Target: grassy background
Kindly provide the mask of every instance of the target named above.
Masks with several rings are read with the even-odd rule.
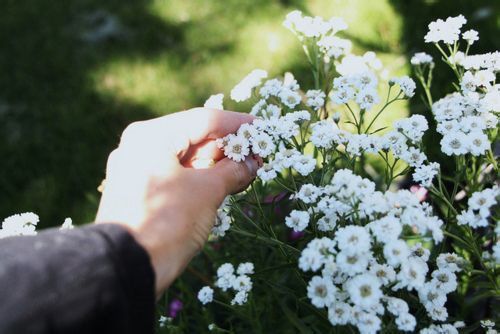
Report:
[[[124,2],[119,0],[3,0],[0,18],[0,218],[23,211],[34,211],[40,215],[42,226],[59,225],[68,215],[77,223],[93,221],[100,194],[95,190],[103,177],[107,154],[116,146],[121,132],[128,123],[201,105],[210,94],[222,92],[228,94],[233,85],[254,68],[263,68],[275,76],[291,70],[299,79],[308,73],[308,68],[297,41],[280,25],[286,13],[297,8],[311,14],[344,17],[351,27],[345,35],[353,40],[356,52],[376,51],[392,74],[411,73],[407,57],[417,51],[433,49],[422,42],[428,22],[436,18],[462,13],[470,19],[468,26],[479,30],[481,39],[474,52],[498,50],[499,6],[497,1],[361,0],[211,0],[132,0]],[[437,77],[440,92],[446,92],[448,72]],[[415,112],[424,112],[417,98],[410,107]],[[408,112],[403,108],[390,111],[396,116]],[[243,111],[244,107],[228,103],[227,107]],[[306,88],[310,82],[301,81]]]

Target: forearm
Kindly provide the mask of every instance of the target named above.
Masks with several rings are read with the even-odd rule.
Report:
[[[63,231],[50,230],[33,237],[17,237],[0,240],[0,333],[98,333],[102,332],[139,333],[152,332],[154,316],[154,275],[148,255],[129,233],[122,227],[110,224],[101,224],[78,229]]]

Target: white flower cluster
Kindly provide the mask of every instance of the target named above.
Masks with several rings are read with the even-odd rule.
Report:
[[[433,57],[428,54],[424,52],[418,52],[413,55],[410,61],[411,64],[416,66],[421,65],[432,64],[433,62]]]
[[[459,334],[459,333],[456,327],[450,324],[445,324],[437,325],[433,324],[427,328],[422,329],[419,333],[422,334]]]
[[[497,204],[497,197],[500,196],[500,190],[496,185],[495,187],[486,189],[473,193],[468,200],[468,209],[461,212],[457,217],[457,221],[459,225],[468,225],[473,228],[485,227],[488,226],[488,220],[491,215],[490,209]]]
[[[456,289],[457,284],[455,272],[461,269],[462,260],[454,254],[441,254],[437,261],[438,269],[432,272],[430,280],[426,280],[429,269],[427,264],[430,252],[419,243],[411,247],[401,238],[405,226],[409,226],[411,230],[423,235],[431,230],[435,242],[440,242],[443,236],[441,229],[442,222],[430,213],[430,207],[420,203],[414,194],[406,191],[382,193],[375,191],[375,185],[369,180],[360,178],[348,170],[340,170],[335,174],[330,185],[320,188],[305,184],[295,197],[306,203],[318,203],[310,209],[320,231],[336,231],[332,239],[325,237],[311,241],[303,251],[299,259],[299,267],[304,271],[322,272],[320,276],[315,276],[309,281],[308,294],[312,304],[319,308],[328,307],[329,318],[333,325],[349,323],[356,326],[364,333],[375,332],[380,329],[381,322],[380,318],[386,310],[395,317],[396,324],[400,330],[413,331],[417,322],[410,312],[406,301],[387,295],[392,291],[403,289],[410,291],[416,290],[430,317],[435,320],[444,320],[448,316],[444,304],[447,294]],[[365,222],[365,226],[350,225]]]
[[[424,38],[426,43],[437,43],[441,41],[447,44],[453,44],[459,40],[461,27],[467,22],[463,15],[460,15],[455,17],[449,17],[445,20],[439,19],[430,23],[429,26],[429,30]],[[468,41],[474,40],[473,33],[469,32],[461,36]]]
[[[230,228],[232,220],[229,214],[229,197],[226,197],[222,204],[218,209],[216,213],[216,219],[211,231],[212,236],[221,237],[225,236],[225,232]]]
[[[250,261],[239,265],[236,271],[233,265],[229,263],[222,264],[217,270],[217,279],[214,285],[223,291],[234,290],[236,293],[230,304],[233,305],[244,305],[247,301],[249,292],[252,290],[253,283],[249,275],[254,274],[254,265]],[[207,304],[213,301],[214,290],[210,286],[205,286],[198,292],[198,298],[203,305]]]
[[[237,102],[241,102],[246,100],[250,98],[252,93],[252,90],[256,87],[260,85],[262,80],[267,77],[267,72],[260,69],[256,69],[249,74],[233,88],[230,94],[231,98],[232,99]],[[220,96],[217,98],[220,99]]]
[[[377,72],[383,70],[383,66],[381,60],[377,57],[375,52],[371,51],[367,51],[361,56],[349,54],[342,58],[340,62],[335,62],[335,67],[338,73],[343,76],[359,74],[369,71],[373,71]]]
[[[336,59],[350,52],[352,44],[349,40],[340,38],[334,35],[340,31],[346,30],[348,26],[342,18],[334,17],[327,21],[320,17],[303,16],[301,11],[296,10],[287,15],[283,25],[297,35],[297,36],[301,41],[305,38],[314,38],[317,45],[324,56]]]
[[[242,161],[251,154],[259,155],[264,158],[269,158],[269,161],[257,171],[257,175],[264,181],[268,181],[274,179],[281,170],[287,168],[292,168],[302,175],[307,176],[316,168],[316,161],[313,157],[302,154],[297,149],[287,149],[285,145],[289,144],[292,137],[296,136],[299,132],[299,124],[310,119],[310,113],[304,109],[300,111],[291,112],[281,117],[275,117],[268,119],[257,119],[251,124],[243,124],[236,134],[231,134],[217,141],[219,146],[223,149],[226,156],[235,161]],[[271,156],[275,156],[273,160]]]
[[[407,76],[403,76],[403,77],[391,79],[389,83],[392,84],[398,84],[405,97],[410,98],[414,96],[414,92],[416,88],[416,86],[415,82],[411,78]]]
[[[496,323],[490,320],[481,320],[480,323],[481,327],[484,329],[486,334],[498,334],[498,332],[495,328]]]
[[[359,105],[360,109],[367,110],[372,108],[375,104],[379,103],[380,99],[377,90],[378,80],[374,72],[368,70],[365,72],[341,76],[334,79],[333,82],[333,90],[331,96],[332,102],[336,104],[345,104],[353,100]]]
[[[0,232],[0,238],[12,236],[29,235],[37,235],[36,228],[39,221],[39,216],[31,212],[25,212],[27,213],[16,214],[5,218],[1,225]]]
[[[403,160],[410,166],[416,168],[412,178],[418,183],[424,187],[429,187],[433,179],[439,172],[439,163],[433,163],[426,164],[427,156],[419,148],[421,144],[424,133],[428,128],[428,124],[424,116],[420,115],[413,115],[411,117],[399,120],[394,123],[394,130],[389,132],[383,136],[360,134],[353,134],[349,132],[338,128],[337,124],[329,120],[319,121],[311,125],[311,135],[310,140],[317,148],[328,149],[337,149],[343,146],[345,147],[345,152],[354,157],[360,156],[364,153],[392,152],[395,158]]]
[[[433,104],[432,111],[437,122],[437,131],[443,135],[441,142],[441,150],[448,155],[464,155],[469,153],[475,156],[484,155],[491,146],[486,130],[496,128],[498,123],[498,119],[496,115],[488,110],[481,107],[481,101],[458,93],[453,93],[441,99]]]

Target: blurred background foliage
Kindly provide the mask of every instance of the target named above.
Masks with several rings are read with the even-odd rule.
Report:
[[[304,88],[310,87],[309,75],[307,62],[294,36],[280,25],[288,11],[299,9],[309,14],[344,17],[350,27],[345,36],[353,40],[356,54],[372,49],[379,55],[391,75],[412,74],[407,61],[415,51],[433,52],[433,48],[422,43],[427,25],[432,20],[462,13],[470,20],[466,27],[478,30],[481,38],[473,52],[483,52],[499,49],[499,1],[491,0],[266,0],[107,0],[3,0],[0,20],[0,217],[31,210],[41,216],[41,226],[60,225],[65,217],[72,217],[76,224],[93,221],[99,198],[96,189],[103,177],[107,155],[117,145],[120,133],[128,123],[202,105],[209,95],[222,92],[227,96],[231,88],[253,68],[262,68],[277,76],[289,70],[295,73]],[[445,70],[437,78],[437,90],[444,94],[449,88],[451,74]],[[407,108],[390,109],[398,116],[409,111],[426,112],[416,97]],[[248,106],[228,103],[226,108],[244,111]],[[428,140],[432,144],[435,139],[431,136]]]

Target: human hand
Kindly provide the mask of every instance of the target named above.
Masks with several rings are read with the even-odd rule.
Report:
[[[238,163],[224,157],[223,152],[217,148],[215,140],[237,130],[241,124],[252,122],[254,116],[233,112],[202,108],[198,108],[146,121],[132,123],[123,132],[119,147],[110,154],[107,165],[105,186],[96,219],[96,223],[114,223],[124,225],[149,254],[156,276],[156,291],[157,295],[164,291],[181,272],[206,241],[215,220],[216,211],[227,195],[241,191],[252,181],[255,176],[260,160],[249,157],[245,162]],[[195,169],[196,161],[213,161],[217,162],[212,168]]]

